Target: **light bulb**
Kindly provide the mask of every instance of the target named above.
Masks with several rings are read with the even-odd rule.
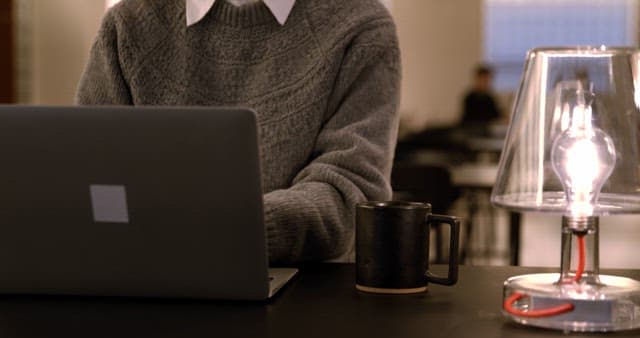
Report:
[[[571,115],[569,127],[565,130],[554,140],[551,151],[551,163],[554,171],[560,180],[565,191],[567,202],[566,215],[573,217],[584,217],[593,216],[598,196],[602,187],[614,169],[616,158],[615,147],[610,136],[600,129],[592,125],[592,109],[583,100],[579,100]]]

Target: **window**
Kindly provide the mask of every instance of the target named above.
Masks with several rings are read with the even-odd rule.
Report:
[[[624,46],[637,46],[638,37],[637,13],[639,9],[637,0],[485,0],[484,9],[484,60],[495,68],[495,88],[499,91],[515,91],[518,87],[527,50],[541,46],[591,45]]]

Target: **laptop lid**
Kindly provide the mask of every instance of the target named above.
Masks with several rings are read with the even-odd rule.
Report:
[[[264,299],[269,295],[265,236],[255,114],[247,109],[216,108],[52,107],[0,106],[0,254],[0,293],[189,297],[224,299]]]

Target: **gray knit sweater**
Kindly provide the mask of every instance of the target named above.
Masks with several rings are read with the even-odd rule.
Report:
[[[353,245],[355,204],[367,200],[384,200],[390,198],[389,178],[397,130],[400,68],[399,53],[394,25],[388,11],[376,0],[298,0],[284,26],[280,26],[263,2],[237,7],[219,0],[204,19],[190,28],[185,25],[185,0],[124,0],[106,14],[78,88],[77,103],[87,105],[123,104],[147,105],[248,106],[257,112],[259,131],[266,226],[270,260],[274,264],[334,258],[349,252]]]

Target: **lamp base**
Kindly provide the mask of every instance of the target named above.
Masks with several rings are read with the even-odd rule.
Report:
[[[614,276],[600,275],[597,281],[592,283],[584,282],[558,283],[561,274],[555,273],[534,274],[511,277],[504,284],[504,297],[503,314],[511,320],[524,325],[568,331],[590,332],[595,331],[616,331],[640,328],[640,282],[627,278]]]

